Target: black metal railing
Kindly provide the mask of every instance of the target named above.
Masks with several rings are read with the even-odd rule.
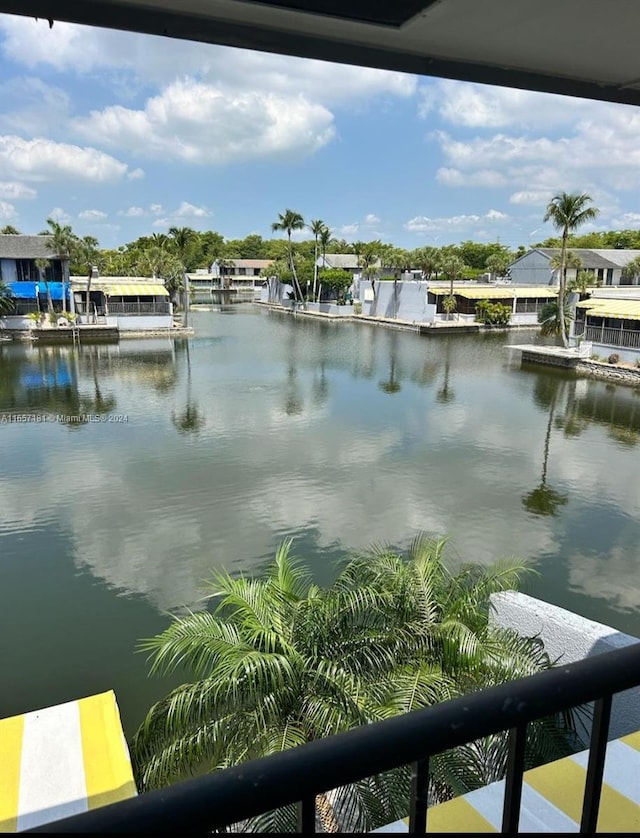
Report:
[[[506,775],[502,825],[502,833],[517,832],[519,821],[528,723],[595,701],[580,833],[595,833],[599,809],[612,699],[614,694],[640,685],[640,642],[447,702],[359,728],[259,759],[26,831],[31,832],[155,832],[182,835],[225,827],[289,804],[298,803],[298,833],[315,833],[315,797],[319,794],[404,765],[414,765],[409,806],[409,833],[424,834],[428,819],[429,760],[432,756],[489,735],[509,731],[509,753]],[[640,729],[640,709],[631,726]]]

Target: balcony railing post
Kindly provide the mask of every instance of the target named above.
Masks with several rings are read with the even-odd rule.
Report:
[[[429,773],[429,757],[418,761],[412,765],[412,771],[410,801],[409,828],[409,834],[425,834],[427,817],[428,801]]]
[[[527,724],[510,729],[509,736],[509,747],[505,785],[502,826],[501,833],[517,833],[519,825],[526,743]]]
[[[315,805],[315,795],[309,794],[302,798],[297,805],[297,834],[316,834],[315,821],[316,816]]]
[[[580,829],[581,833],[595,833],[597,824],[601,795],[608,734],[612,702],[612,696],[608,695],[595,702],[593,721],[583,807]]]

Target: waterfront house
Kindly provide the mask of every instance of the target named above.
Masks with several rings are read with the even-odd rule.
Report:
[[[274,263],[274,259],[239,259],[216,260],[212,263],[209,273],[205,274],[199,271],[195,274],[188,274],[193,289],[195,287],[193,283],[194,277],[197,285],[205,281],[205,277],[210,280],[209,290],[233,290],[241,292],[245,291],[255,295],[255,288],[261,288],[265,283],[263,271],[265,271]]]
[[[517,286],[513,284],[481,284],[471,282],[467,283],[454,284],[453,293],[456,300],[455,319],[476,322],[476,306],[482,300],[487,300],[493,303],[499,303],[509,308],[511,312],[509,324],[522,326],[531,325],[538,325],[538,314],[542,307],[557,295],[557,289],[547,286],[537,286],[531,285]],[[450,284],[446,282],[432,283],[428,286],[428,302],[436,306],[436,319],[448,319],[443,306],[443,300],[450,295]]]
[[[74,310],[78,312],[83,323],[116,327],[120,331],[128,331],[170,329],[173,325],[173,309],[168,292],[161,280],[144,277],[132,277],[100,276],[94,267],[90,287],[89,312],[86,311],[86,299],[87,277],[72,276],[70,280]]]
[[[592,353],[606,357],[612,354],[618,354],[622,360],[636,362],[640,357],[640,288],[606,288],[593,290],[588,299],[577,302],[572,333],[574,338],[592,344]]]
[[[28,316],[31,312],[46,312],[48,305],[48,294],[55,311],[66,309],[73,311],[73,301],[70,297],[69,284],[69,260],[56,257],[51,248],[52,237],[45,235],[12,235],[0,234],[0,280],[9,287],[14,297],[14,309],[2,319],[4,329],[28,329],[31,322]],[[48,265],[43,276],[36,266],[36,259],[48,259]]]
[[[594,249],[569,247],[568,251],[580,260],[580,267],[567,267],[566,276],[568,282],[574,279],[581,269],[593,275],[593,286],[638,285],[639,278],[625,272],[626,265],[640,256],[640,250],[624,249]],[[538,247],[531,250],[511,263],[508,270],[513,283],[518,285],[557,286],[559,282],[559,269],[554,266],[554,259],[560,258],[561,248]]]

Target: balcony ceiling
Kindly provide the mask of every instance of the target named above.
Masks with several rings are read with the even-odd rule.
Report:
[[[345,63],[631,104],[640,104],[640,10],[637,0],[465,0],[257,0],[27,0],[0,0],[0,12],[59,20]]]

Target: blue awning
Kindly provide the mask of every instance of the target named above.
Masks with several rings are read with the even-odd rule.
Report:
[[[49,282],[48,284],[52,300],[62,300],[63,296],[63,283]],[[46,298],[46,287],[44,283],[39,283],[39,291],[41,297]],[[69,284],[64,285],[66,299],[68,300],[70,295],[69,292]]]
[[[46,286],[44,282],[15,281],[8,283],[9,288],[16,299],[36,299],[39,293],[40,298],[46,299]],[[63,300],[63,283],[59,282],[49,282],[48,285],[50,294],[52,300]],[[65,297],[69,300],[69,285],[64,283]]]
[[[14,297],[18,299],[36,299],[37,295],[38,283],[22,281],[17,281],[8,283],[10,289]]]

